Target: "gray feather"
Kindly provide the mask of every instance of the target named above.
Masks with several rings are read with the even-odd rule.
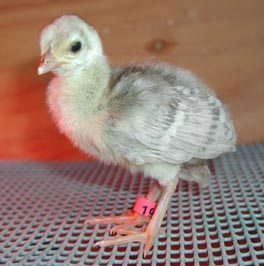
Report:
[[[110,97],[108,107],[114,127],[110,126],[106,129],[106,137],[120,156],[124,156],[133,164],[163,162],[179,164],[195,158],[207,159],[217,157],[222,153],[234,150],[236,139],[234,128],[228,112],[212,91],[188,71],[164,65],[156,66],[140,66],[113,70],[109,89]]]

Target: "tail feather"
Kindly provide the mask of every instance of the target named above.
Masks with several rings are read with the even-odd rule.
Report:
[[[198,183],[203,187],[205,187],[209,185],[211,176],[211,173],[207,165],[205,160],[196,159],[192,159],[190,162],[186,163],[183,164],[179,173],[179,177],[185,180],[190,181],[194,181]]]

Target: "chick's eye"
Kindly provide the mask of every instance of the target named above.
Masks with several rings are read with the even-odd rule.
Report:
[[[71,48],[71,52],[76,53],[81,50],[81,48],[82,46],[80,41],[75,42],[72,46],[71,44],[71,46],[70,50]]]

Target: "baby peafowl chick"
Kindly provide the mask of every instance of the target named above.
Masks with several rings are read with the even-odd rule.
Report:
[[[136,65],[111,69],[104,54],[99,36],[95,30],[78,16],[66,15],[56,19],[42,30],[40,37],[41,62],[37,73],[42,74],[50,71],[55,74],[47,89],[47,101],[49,109],[60,131],[70,139],[72,143],[86,153],[90,153],[105,163],[118,164],[125,167],[132,172],[140,172],[144,175],[154,178],[156,182],[147,195],[147,200],[158,203],[152,216],[147,216],[131,211],[121,216],[92,218],[85,222],[92,224],[101,223],[107,224],[112,223],[117,224],[112,230],[118,236],[97,242],[100,247],[137,241],[145,244],[144,254],[146,255],[160,231],[160,227],[178,182],[179,177],[202,184],[208,184],[210,173],[204,159],[214,158],[224,153],[235,150],[236,136],[233,124],[229,114],[225,107],[208,87],[188,71],[165,64],[145,65]],[[135,228],[135,226],[144,224],[143,231]]]

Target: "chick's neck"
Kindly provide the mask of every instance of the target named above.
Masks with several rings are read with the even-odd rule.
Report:
[[[75,108],[82,112],[88,114],[86,115],[92,114],[98,110],[99,104],[101,98],[108,85],[110,78],[110,68],[107,60],[103,54],[98,56],[94,57],[93,61],[86,67],[84,67],[79,71],[75,71],[72,75],[62,76],[60,77],[64,85],[64,96],[69,98],[69,103],[75,106]]]

